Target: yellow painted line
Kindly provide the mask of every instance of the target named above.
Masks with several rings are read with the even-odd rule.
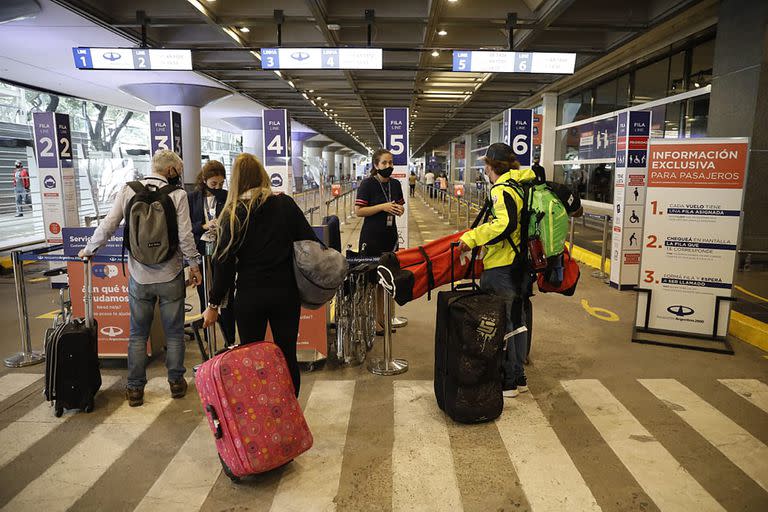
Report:
[[[763,297],[748,290],[739,285],[734,285],[734,288],[739,291],[747,295],[762,301],[764,302],[768,302],[768,298]]]
[[[619,315],[611,311],[604,308],[598,307],[591,307],[586,299],[582,299],[581,302],[582,307],[591,315],[601,320],[612,322],[618,322],[620,319]]]
[[[599,270],[601,261],[601,256],[593,252],[578,246],[574,244],[572,254],[574,259]],[[610,273],[610,266],[611,262],[609,258],[606,258],[605,266],[604,270],[606,273]]]
[[[28,280],[31,283],[35,283],[45,281],[49,279],[46,277],[38,277],[36,278],[32,278]]]
[[[768,352],[768,324],[745,315],[736,311],[731,311],[729,329],[729,334],[761,349]]]
[[[60,309],[56,309],[47,313],[37,316],[36,319],[47,319],[51,320],[55,318],[58,313],[60,313]]]

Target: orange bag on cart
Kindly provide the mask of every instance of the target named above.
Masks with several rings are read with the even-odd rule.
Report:
[[[409,249],[402,250],[395,253],[387,253],[382,256],[380,263],[392,271],[395,284],[395,301],[401,306],[426,294],[431,295],[431,290],[456,280],[466,279],[479,276],[483,270],[482,260],[478,257],[479,249],[475,249],[472,253],[461,254],[455,245],[466,231],[462,231],[433,241],[424,245]]]

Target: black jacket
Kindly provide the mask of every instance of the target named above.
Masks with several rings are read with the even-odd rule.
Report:
[[[203,191],[197,189],[188,195],[189,206],[192,230],[197,248],[201,255],[205,254],[205,242],[201,242],[201,237],[206,231],[202,226],[207,223],[206,213],[205,198]],[[216,215],[218,217],[226,201],[227,195],[227,190],[218,189],[213,191],[216,202]]]
[[[237,275],[237,293],[248,293],[257,290],[259,294],[265,289],[293,290],[298,294],[297,287],[293,271],[293,242],[304,240],[317,240],[315,233],[300,209],[291,197],[283,194],[271,196],[264,204],[252,209],[247,230],[236,237],[234,247],[223,261],[214,257],[213,285],[210,295],[211,303],[217,304],[232,286]],[[223,248],[231,237],[228,222],[223,222],[220,231],[220,243]],[[245,221],[245,207],[238,207],[237,213],[241,220]]]

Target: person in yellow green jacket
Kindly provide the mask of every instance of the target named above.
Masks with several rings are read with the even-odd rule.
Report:
[[[490,191],[491,208],[489,221],[462,235],[460,249],[462,253],[481,246],[485,248],[483,259],[484,269],[480,282],[480,289],[505,297],[508,302],[508,314],[505,338],[507,345],[503,362],[503,396],[512,398],[528,390],[524,367],[528,347],[527,328],[525,324],[527,295],[530,284],[530,277],[524,257],[520,255],[521,243],[521,217],[523,206],[523,198],[515,188],[503,184],[511,180],[518,182],[535,180],[536,174],[530,169],[520,169],[511,147],[503,143],[495,143],[488,147],[485,157],[485,176],[494,185]]]

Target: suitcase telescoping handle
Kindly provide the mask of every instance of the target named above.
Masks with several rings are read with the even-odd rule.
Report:
[[[85,315],[85,326],[90,329],[94,323],[93,298],[92,275],[92,258],[88,257],[83,259],[84,265],[84,293]]]
[[[472,257],[468,269],[467,274],[469,274],[471,278],[471,283],[459,284],[455,284],[455,264],[454,253],[455,249],[459,247],[460,243],[458,242],[452,242],[450,246],[451,248],[450,268],[451,274],[451,290],[453,291],[466,289],[475,290],[480,289],[476,282],[475,265],[477,256],[478,248],[472,249]],[[466,274],[462,279],[466,279]]]

